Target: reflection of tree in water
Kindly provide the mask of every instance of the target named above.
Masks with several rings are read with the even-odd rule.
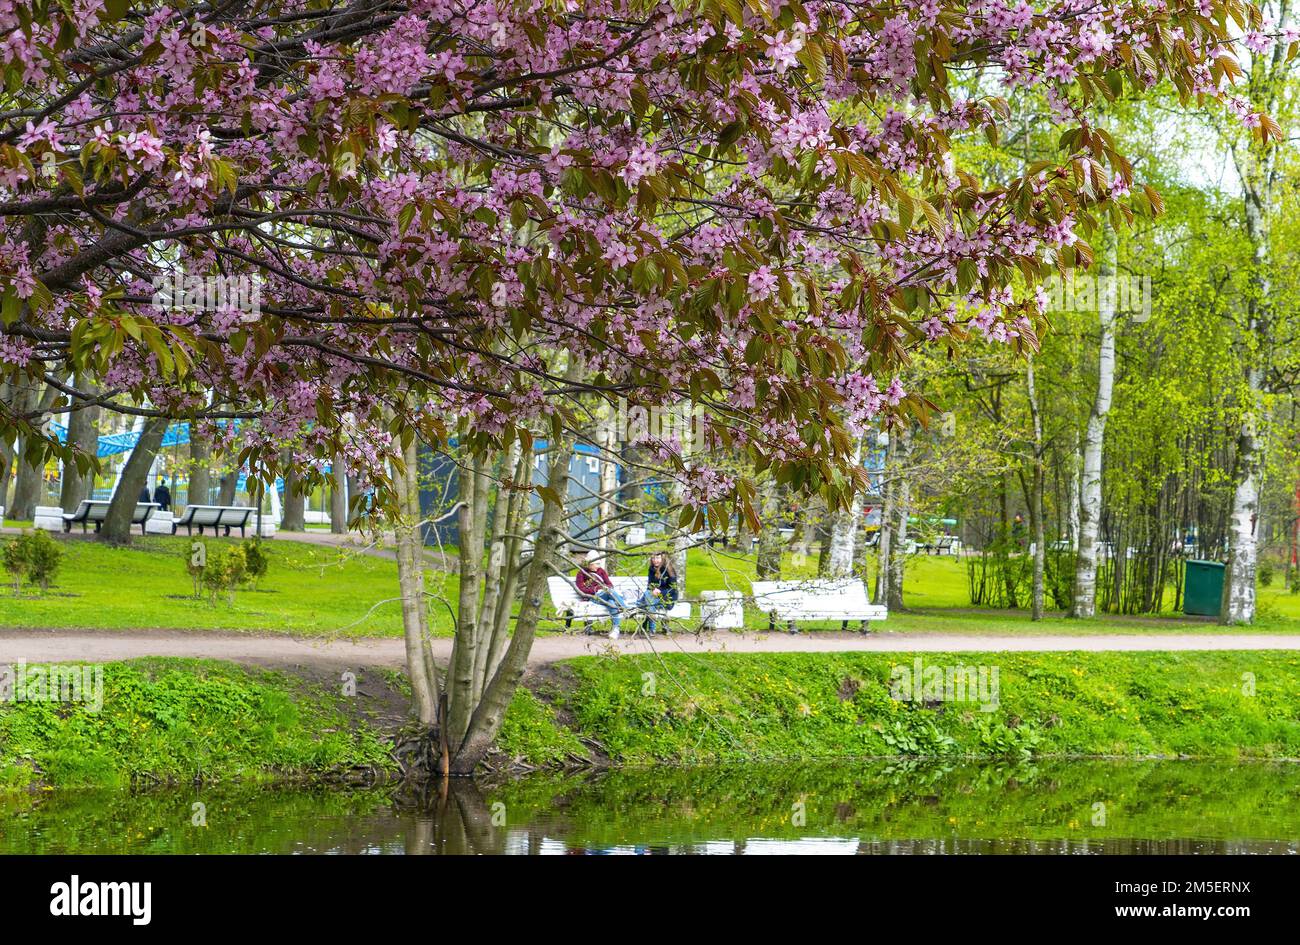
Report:
[[[1300,764],[1066,761],[1044,759],[1032,764],[930,764],[883,762],[615,770],[596,774],[540,775],[495,781],[461,779],[367,789],[340,787],[307,789],[241,785],[165,788],[147,791],[55,792],[38,796],[0,796],[0,853],[400,853],[419,854],[778,853],[802,850],[875,854],[988,853],[1298,853],[1300,845]],[[193,804],[205,804],[206,825],[192,826]],[[1105,802],[1105,822],[1093,824],[1094,804]],[[790,814],[794,800],[802,805],[798,824]]]
[[[506,852],[507,829],[493,825],[491,809],[478,783],[470,778],[432,780],[420,785],[404,784],[393,793],[393,809],[410,824],[405,839],[405,853],[415,855],[501,854]]]

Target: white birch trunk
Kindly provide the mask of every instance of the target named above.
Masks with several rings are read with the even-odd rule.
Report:
[[[616,439],[613,416],[602,422],[598,437],[600,452],[600,495],[598,505],[598,545],[612,573],[614,560],[613,553],[616,549],[615,533],[618,523],[615,519],[615,502],[617,486],[617,464],[614,459],[616,446]]]
[[[905,575],[907,534],[910,498],[910,486],[907,467],[910,459],[912,433],[910,429],[904,428],[897,435],[893,469],[889,472],[892,476],[893,525],[890,537],[888,578],[885,602],[891,610],[905,610],[903,587]]]
[[[853,498],[849,510],[836,510],[832,519],[828,565],[828,576],[832,578],[842,578],[852,576],[856,535],[858,526],[862,513],[862,499],[860,491]],[[855,444],[853,456],[854,467],[860,464],[863,446],[862,439],[858,438]]]
[[[1076,446],[1074,458],[1070,473],[1070,492],[1068,506],[1068,538],[1071,548],[1077,551],[1079,540],[1081,489],[1081,478],[1082,454]]]
[[[878,602],[886,600],[888,595],[894,513],[894,489],[891,477],[892,462],[896,447],[892,439],[887,447],[881,488],[882,494],[882,507],[877,552],[878,564],[874,600]]]
[[[1250,624],[1253,620],[1256,606],[1257,522],[1259,506],[1259,468],[1261,459],[1254,414],[1250,412],[1245,419],[1239,436],[1236,469],[1237,479],[1229,525],[1230,552],[1225,572],[1221,621],[1225,624]]]
[[[1257,528],[1260,509],[1260,480],[1263,464],[1263,418],[1272,340],[1270,263],[1272,163],[1252,150],[1238,167],[1246,197],[1244,201],[1246,232],[1252,245],[1254,294],[1247,300],[1248,322],[1246,329],[1246,401],[1243,405],[1234,472],[1235,486],[1229,528],[1229,552],[1225,570],[1221,622],[1228,625],[1253,623],[1256,605]]]
[[[1030,510],[1034,535],[1034,545],[1031,608],[1031,619],[1035,621],[1042,620],[1044,615],[1045,533],[1043,499],[1044,472],[1043,451],[1043,430],[1042,417],[1036,387],[1033,355],[1027,361],[1026,382],[1033,429],[1033,481]]]
[[[1115,363],[1115,294],[1111,285],[1116,263],[1116,247],[1113,235],[1107,235],[1107,243],[1099,268],[1099,281],[1101,288],[1098,294],[1101,332],[1097,392],[1085,430],[1079,516],[1079,536],[1076,568],[1074,601],[1071,617],[1092,618],[1096,612],[1097,550],[1102,491],[1102,460],[1106,422],[1111,405]]]

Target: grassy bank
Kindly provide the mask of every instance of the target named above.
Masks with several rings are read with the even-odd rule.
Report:
[[[907,654],[751,654],[577,659],[531,676],[509,710],[494,765],[518,763],[547,767],[593,762],[627,766],[877,757],[1025,759],[1057,755],[1300,759],[1300,655],[1287,652],[1187,652],[1183,653],[1056,653],[924,654],[923,667],[983,666],[997,670],[996,706],[990,692],[967,693],[968,701],[942,701],[948,693],[919,692],[920,702],[891,698],[892,668],[915,666]],[[360,673],[356,695],[345,695],[336,672],[303,675],[242,668],[223,662],[158,658],[105,665],[101,711],[83,702],[0,702],[0,789],[175,783],[327,778],[344,771],[390,766],[386,737],[405,717],[406,697],[397,674]]]
[[[751,654],[577,659],[533,682],[534,691],[509,719],[501,744],[507,754],[536,764],[582,752],[592,743],[614,763],[631,765],[877,756],[981,756],[1019,758],[1060,755],[1231,758],[1300,758],[1300,655],[1288,652],[1157,652],[1149,653],[1005,653],[925,654],[923,667],[985,666],[998,669],[997,707],[984,712],[991,700],[903,702],[891,697],[891,668],[914,666],[911,654]]]
[[[83,702],[0,701],[0,789],[24,789],[35,785],[123,787],[135,783],[314,778],[359,768],[384,767],[390,762],[380,727],[405,707],[401,696],[388,690],[382,677],[358,679],[359,696],[344,697],[342,680],[325,676],[315,679],[212,661],[153,658],[104,665],[102,679],[102,703],[97,712],[88,685]],[[28,678],[26,692],[35,684]]]

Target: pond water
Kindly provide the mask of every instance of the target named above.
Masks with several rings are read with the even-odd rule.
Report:
[[[232,786],[124,792],[58,791],[0,798],[0,853],[503,853],[507,854],[656,853],[670,854],[859,853],[1300,853],[1300,764],[1097,761],[1062,760],[1014,765],[889,763],[883,762],[610,771],[592,775],[538,775],[502,781],[454,784],[447,789],[296,789]]]

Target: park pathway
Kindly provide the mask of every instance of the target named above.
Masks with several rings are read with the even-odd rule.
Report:
[[[536,639],[529,664],[537,666],[577,656],[658,653],[853,652],[943,652],[1300,650],[1300,635],[1214,634],[1000,636],[880,634],[866,637],[854,633],[824,632],[798,634],[717,632],[711,634],[624,638],[613,642],[602,636],[547,636]],[[403,666],[405,646],[400,638],[318,639],[280,635],[203,631],[130,630],[124,631],[0,630],[0,664],[73,661],[96,662],[152,656],[211,658],[258,665]],[[434,656],[446,661],[452,645],[449,637],[433,640]]]

